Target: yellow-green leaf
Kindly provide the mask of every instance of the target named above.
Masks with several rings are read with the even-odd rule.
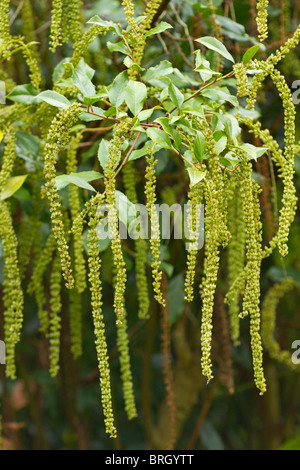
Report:
[[[9,179],[8,180],[4,185],[1,192],[0,196],[0,200],[4,200],[9,198],[10,197],[22,186],[26,179],[28,175],[24,175],[20,176],[16,176]]]

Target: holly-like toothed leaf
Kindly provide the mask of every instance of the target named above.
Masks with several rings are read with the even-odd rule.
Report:
[[[163,118],[159,118],[154,122],[159,122],[163,128],[164,131],[173,138],[173,144],[176,149],[179,150],[181,146],[182,140],[182,138],[180,134],[171,126],[168,118],[166,117],[161,117]]]
[[[99,145],[98,152],[97,156],[100,164],[104,170],[107,170],[107,165],[109,154],[109,141],[104,139],[102,139]],[[118,164],[121,156],[121,152],[120,151],[116,165]]]
[[[153,113],[156,109],[162,109],[162,107],[160,106],[155,106],[155,107],[148,109],[143,110],[138,114],[138,118],[140,121],[144,121],[150,118]]]
[[[237,138],[240,134],[241,132],[241,128],[238,121],[233,115],[229,114],[228,113],[224,115],[219,113],[217,116],[223,125],[224,125],[225,129],[228,139],[234,143],[234,145],[237,145]],[[219,129],[214,129],[217,130],[221,130]]]
[[[223,152],[226,147],[227,143],[227,138],[224,132],[220,130],[218,130],[214,132],[213,136],[216,143],[215,142],[215,147],[218,153],[219,154]]]
[[[120,221],[128,228],[132,222],[136,219],[137,216],[135,204],[134,204],[129,200],[125,194],[117,190],[115,193],[116,195],[116,204],[117,214]]]
[[[109,149],[109,143],[107,140],[103,139],[102,139],[99,145],[98,152],[98,158],[99,162],[103,169],[106,169],[107,161],[108,161]]]
[[[92,181],[103,177],[103,174],[93,171],[86,171],[82,172],[73,173],[62,175],[57,176],[55,179],[57,190],[61,190],[70,184],[73,184],[84,189],[87,189],[95,192],[95,189],[87,182]]]
[[[191,99],[185,102],[182,107],[181,110],[183,114],[187,114],[194,115],[196,116],[204,119],[205,116],[202,103],[202,99],[201,97],[199,101],[198,97],[197,99]]]
[[[268,149],[268,148],[261,147],[257,147],[253,145],[248,143],[244,143],[241,147],[247,154],[250,159],[252,159],[256,160],[264,154],[265,154]]]
[[[22,186],[26,179],[28,175],[20,175],[22,176],[17,176],[9,178],[6,182],[1,189],[0,196],[0,200],[4,200],[9,198]]]
[[[115,106],[111,106],[108,110],[103,113],[104,116],[109,117],[116,116],[117,110]],[[121,117],[120,115],[117,117]]]
[[[234,59],[222,42],[215,38],[213,37],[207,36],[205,37],[199,38],[195,40],[195,41],[200,43],[209,49],[214,51],[218,53],[228,60],[234,63],[235,61]]]
[[[110,52],[120,52],[126,55],[130,55],[130,52],[127,47],[122,40],[116,43],[113,43],[109,41],[106,44]]]
[[[36,105],[40,103],[41,101],[37,98],[38,94],[38,91],[30,84],[26,84],[24,85],[19,85],[15,87],[12,91],[12,92],[7,95],[7,98],[14,102],[23,104],[28,105]]]
[[[89,171],[83,171],[75,173],[70,173],[70,175],[76,175],[85,181],[88,182],[103,178],[103,174],[100,173],[96,171],[91,170]]]
[[[113,22],[104,20],[98,15],[94,15],[89,21],[86,22],[89,24],[96,24],[114,31],[119,35],[121,36],[122,34],[122,32],[119,26]]]
[[[124,64],[128,69],[133,68],[139,71],[144,71],[145,69],[135,62],[128,56],[127,55],[123,61]]]
[[[147,82],[152,80],[155,79],[163,78],[173,73],[174,69],[171,63],[172,62],[166,61],[168,60],[163,60],[156,66],[151,67],[144,73],[142,77],[143,81]]]
[[[246,51],[243,56],[242,61],[244,65],[248,64],[256,54],[260,48],[260,45],[257,45],[253,46]]]
[[[176,86],[172,83],[170,79],[169,78],[170,83],[168,87],[168,89],[169,97],[176,108],[180,108],[182,105],[184,101],[184,96]]]
[[[139,15],[141,16],[135,17],[135,22],[137,25],[144,21],[147,17],[148,16],[143,15]]]
[[[205,82],[209,80],[215,75],[220,77],[222,74],[218,72],[212,70],[202,65],[199,65],[198,67],[193,70],[197,71],[200,75],[201,79]]]
[[[130,155],[128,161],[130,161],[138,159],[146,155],[149,155],[151,152],[153,145],[152,141],[147,141],[143,147],[139,149],[133,150]]]
[[[111,104],[117,108],[124,102],[124,91],[129,81],[128,74],[126,70],[116,76],[111,85],[109,91],[109,97]]]
[[[147,97],[147,87],[142,83],[137,81],[129,80],[129,81],[124,90],[124,98],[127,105],[134,116],[137,116],[142,109],[143,109],[144,103]]]
[[[84,97],[84,101],[87,106],[91,106],[95,103],[102,100],[104,98],[108,98],[109,94],[107,89],[104,87],[94,96],[92,96]]]
[[[172,146],[171,141],[167,133],[162,130],[158,129],[154,127],[150,127],[152,128],[148,128],[146,132],[148,136],[154,143],[158,145],[162,148],[168,149],[172,149]]]
[[[93,97],[96,93],[95,87],[91,80],[93,78],[95,71],[84,62],[82,59],[75,69],[72,64],[68,63],[67,62],[66,66],[72,69],[72,75],[70,79],[73,85],[79,89],[83,97]]]
[[[159,25],[147,31],[147,32],[145,35],[145,37],[148,37],[152,35],[159,34],[167,29],[172,28],[173,28],[170,24],[162,21]]]
[[[64,96],[60,94],[55,91],[49,90],[42,92],[36,97],[42,100],[55,107],[66,109],[67,109],[71,106],[71,102]]]
[[[209,89],[204,89],[200,94],[208,98],[213,101],[223,101],[231,103],[234,107],[238,108],[239,106],[238,100],[237,100],[236,96],[231,94],[227,87],[218,88],[217,87]]]
[[[102,120],[105,112],[106,111],[101,108],[92,106],[94,107],[88,112],[82,112],[79,117],[79,119],[85,122],[88,122]]]
[[[195,53],[196,54],[195,59],[195,67],[194,71],[197,71],[200,75],[200,76],[203,81],[207,81],[211,79],[213,75],[219,76],[223,75],[222,74],[218,72],[211,69],[210,63],[202,54],[200,50],[196,50]]]
[[[196,158],[198,162],[202,163],[205,152],[205,138],[202,132],[197,130],[197,133],[196,138],[194,144],[194,150],[195,158]]]
[[[187,170],[189,174],[190,180],[190,185],[193,186],[201,181],[205,178],[206,174],[206,172],[204,171],[200,171],[194,168],[190,167],[188,167]]]

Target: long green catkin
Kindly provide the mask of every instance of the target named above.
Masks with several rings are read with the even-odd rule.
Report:
[[[150,245],[152,256],[152,260],[151,264],[153,283],[153,289],[156,301],[165,307],[165,300],[163,297],[161,286],[162,278],[160,255],[160,236],[159,217],[155,207],[156,199],[156,181],[155,166],[157,162],[154,157],[153,149],[151,155],[146,157],[147,165],[145,177],[146,181],[145,191],[146,199],[146,207],[151,220],[151,232]]]
[[[150,306],[149,297],[146,267],[147,241],[141,237],[134,240],[135,251],[136,255],[135,260],[135,266],[137,290],[137,293],[139,305],[138,317],[142,319],[147,317],[149,312],[149,304]],[[127,197],[134,204],[138,204],[138,200],[136,190],[136,173],[132,162],[130,162],[123,168],[123,181]]]
[[[52,266],[52,270],[50,278],[50,301],[49,338],[50,360],[50,374],[52,377],[56,377],[58,373],[59,369],[60,343],[61,319],[60,315],[62,306],[61,297],[62,279],[60,261],[58,256],[56,255],[53,262]]]
[[[193,301],[194,297],[194,286],[196,271],[196,267],[197,257],[199,249],[196,237],[199,237],[200,233],[200,227],[201,207],[203,195],[203,188],[201,182],[190,187],[189,196],[188,211],[187,218],[187,222],[189,233],[197,235],[196,236],[190,244],[187,255],[187,268],[185,278],[185,297],[188,302]]]
[[[69,248],[66,240],[60,199],[55,182],[56,172],[56,155],[68,143],[70,129],[76,122],[80,113],[80,106],[76,103],[66,110],[60,112],[54,119],[49,130],[46,144],[44,150],[44,170],[46,181],[45,187],[50,206],[52,232],[55,238],[61,261],[63,275],[66,281],[66,288],[74,288],[74,279],[72,275],[71,260],[69,253]]]
[[[5,58],[9,58],[9,52],[11,47],[12,41],[10,30],[10,0],[1,0],[0,5],[0,57],[4,56]]]
[[[112,402],[110,371],[109,361],[102,307],[102,288],[101,281],[99,276],[101,267],[101,260],[99,256],[97,226],[99,222],[99,217],[97,217],[97,209],[105,199],[99,192],[96,197],[89,202],[89,212],[88,253],[89,281],[91,296],[91,300],[94,328],[98,365],[100,376],[100,383],[101,395],[106,431],[111,437],[116,437],[117,431],[114,422],[114,416]]]
[[[114,286],[114,308],[116,316],[117,336],[118,340],[117,342],[120,354],[120,362],[123,385],[123,391],[125,403],[125,407],[129,420],[137,415],[134,395],[130,362],[129,345],[127,329],[127,313],[125,307],[125,293],[127,277],[126,265],[124,260],[119,232],[116,203],[116,190],[115,171],[124,138],[128,129],[126,122],[124,122],[116,129],[114,138],[111,141],[109,147],[109,153],[107,165],[104,176],[106,192],[106,200],[110,207],[109,216],[109,229],[111,241],[111,246],[114,262],[114,269],[115,273],[113,282]]]
[[[38,306],[38,316],[40,323],[40,331],[46,334],[48,333],[49,321],[48,313],[45,307],[45,298],[44,275],[46,271],[47,267],[51,262],[56,246],[55,238],[54,238],[53,234],[50,234],[47,239],[40,256],[36,261],[30,281],[28,287],[28,292],[34,296]]]
[[[260,279],[261,259],[262,225],[260,219],[260,207],[257,195],[259,190],[258,186],[251,177],[252,168],[251,164],[245,161],[240,165],[241,177],[241,195],[243,199],[246,241],[246,256],[247,262],[245,272],[246,285],[243,300],[243,305],[241,317],[250,314],[250,329],[254,374],[255,383],[262,395],[266,390],[266,383],[263,370],[263,351],[260,333],[261,322],[260,307]]]
[[[23,306],[24,302],[23,293],[21,285],[20,275],[18,263],[18,244],[16,235],[13,226],[11,213],[9,208],[9,204],[5,201],[0,201],[0,237],[2,241],[5,262],[4,267],[3,297],[4,311],[4,335],[6,347],[6,376],[12,379],[16,379],[15,352],[15,347],[20,338],[20,333],[23,322]]]
[[[238,179],[233,176],[230,181],[231,190],[228,199],[228,227],[231,234],[231,238],[228,245],[228,258],[227,262],[228,270],[228,279],[230,295],[227,296],[227,301],[229,305],[230,330],[233,343],[235,345],[239,345],[240,327],[239,315],[240,311],[240,284],[235,282],[244,270],[245,258],[245,225],[243,211],[243,202],[240,193],[240,187]]]
[[[75,284],[79,294],[80,294],[86,289],[86,271],[83,242],[82,237],[82,232],[76,230],[73,234],[74,269]],[[77,164],[77,151],[79,143],[82,138],[82,134],[80,133],[70,139],[66,156],[66,169],[67,173],[76,173],[78,165]],[[79,193],[79,188],[73,184],[69,184],[69,201],[71,216],[71,222],[74,223],[75,219],[80,214],[81,208]]]
[[[14,229],[11,211],[9,202],[5,200],[0,200],[0,236],[2,243],[4,255],[4,272],[3,293],[4,315],[4,334],[6,346],[6,375],[12,379],[16,378],[15,353],[15,347],[19,340],[23,321],[23,306],[24,302],[18,258],[18,240]],[[13,170],[16,159],[16,135],[12,125],[7,128],[5,140],[5,145],[0,176],[0,192],[2,192],[3,186],[8,180]]]
[[[258,0],[257,3],[257,17],[256,19],[257,23],[257,27],[260,41],[264,41],[268,36],[268,23],[267,25],[268,17],[268,13],[267,9],[269,2],[268,0]]]

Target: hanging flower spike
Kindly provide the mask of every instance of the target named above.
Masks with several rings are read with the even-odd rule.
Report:
[[[150,156],[147,156],[146,159],[148,164],[145,175],[146,183],[145,189],[146,201],[146,207],[151,220],[151,232],[150,245],[152,256],[152,260],[151,264],[153,283],[153,288],[157,302],[164,306],[165,306],[165,300],[164,300],[161,288],[162,276],[160,256],[160,236],[159,217],[155,206],[156,200],[156,181],[155,166],[157,162],[154,158],[153,148]]]
[[[89,281],[91,296],[91,302],[95,335],[96,339],[95,343],[96,347],[100,380],[101,398],[102,402],[106,431],[111,437],[115,438],[117,434],[114,422],[114,417],[112,403],[112,398],[110,378],[110,370],[108,353],[102,309],[102,287],[99,275],[101,267],[101,261],[99,256],[97,226],[99,222],[97,215],[97,209],[104,200],[104,196],[98,193],[95,198],[89,201],[88,216],[89,214],[88,250]]]
[[[134,418],[137,414],[136,410],[130,362],[129,345],[127,329],[127,315],[125,307],[125,294],[127,277],[126,266],[123,255],[118,225],[116,202],[116,184],[115,171],[123,143],[126,137],[130,137],[131,133],[131,119],[125,119],[118,124],[114,130],[114,136],[109,145],[109,152],[107,166],[104,175],[106,194],[106,201],[110,206],[110,210],[108,216],[109,229],[111,241],[111,246],[114,262],[114,308],[116,316],[117,336],[118,340],[117,342],[120,354],[120,363],[123,385],[123,392],[125,403],[125,407],[129,419]]]
[[[56,161],[56,154],[64,147],[68,140],[69,132],[71,128],[77,120],[80,113],[80,104],[73,104],[70,108],[59,113],[52,123],[49,131],[46,144],[44,150],[44,169],[46,181],[45,187],[50,206],[51,219],[53,234],[55,238],[61,261],[63,275],[66,281],[67,288],[73,288],[74,284],[71,267],[71,262],[68,245],[66,240],[60,198],[58,194],[55,181],[56,173],[55,165]]]
[[[258,32],[259,34],[259,38],[261,42],[265,40],[268,36],[268,23],[267,25],[268,17],[268,13],[267,9],[269,2],[268,0],[258,0],[257,3],[257,15],[256,19]]]
[[[200,219],[199,208],[202,203],[203,195],[203,188],[202,182],[190,187],[189,198],[189,203],[187,221],[187,225],[189,233],[199,235],[199,225]],[[196,272],[196,266],[198,251],[197,241],[195,238],[190,245],[194,244],[197,246],[189,248],[187,255],[187,269],[185,279],[185,291],[186,295],[185,298],[188,302],[192,302],[194,298],[194,284]]]
[[[62,285],[61,283],[62,279],[60,261],[58,256],[55,256],[52,266],[52,270],[50,278],[50,299],[49,332],[50,365],[50,375],[55,378],[58,374],[59,368],[60,344],[60,340],[61,320],[60,315],[62,306],[61,299],[61,289]]]
[[[139,238],[134,241],[136,257],[135,258],[135,266],[137,291],[139,306],[138,317],[142,319],[147,318],[149,309],[149,296],[146,269],[146,264],[147,242],[143,238]],[[126,164],[123,170],[123,181],[127,197],[133,204],[137,204],[138,202],[135,185],[136,183],[136,174],[132,161]]]

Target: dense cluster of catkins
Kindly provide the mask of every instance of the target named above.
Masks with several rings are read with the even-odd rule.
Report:
[[[29,133],[33,123],[40,123],[42,159],[37,162],[37,169],[28,176],[28,183],[32,185],[33,216],[24,215],[21,246],[17,234],[9,199],[0,197],[0,233],[4,256],[4,281],[3,285],[4,329],[7,354],[7,377],[16,378],[15,349],[20,337],[23,320],[23,283],[29,263],[34,260],[26,290],[36,301],[41,332],[48,338],[50,374],[55,377],[59,370],[62,298],[69,309],[71,349],[75,359],[82,354],[82,296],[89,290],[95,337],[104,419],[107,433],[113,438],[117,434],[113,410],[109,359],[104,315],[102,309],[102,258],[99,253],[98,225],[101,217],[96,209],[104,202],[114,209],[109,212],[110,245],[113,262],[113,303],[125,407],[129,420],[137,415],[134,392],[128,333],[126,302],[127,271],[123,243],[120,237],[116,190],[123,188],[130,203],[145,202],[151,221],[151,235],[149,241],[142,237],[133,242],[138,311],[135,317],[144,320],[151,315],[151,290],[161,309],[168,308],[163,273],[159,216],[155,207],[158,199],[155,144],[149,148],[142,167],[144,186],[143,202],[138,197],[138,172],[135,162],[128,161],[129,154],[124,157],[124,144],[135,139],[134,122],[124,111],[111,128],[106,165],[104,169],[102,190],[90,197],[74,184],[69,184],[67,201],[62,201],[56,183],[58,161],[69,175],[77,172],[80,144],[83,138],[82,127],[77,125],[83,106],[75,102],[69,108],[58,111],[45,102],[28,112],[19,104],[12,104],[0,116],[0,129],[4,136],[0,176],[0,195],[7,182],[20,168],[16,169],[16,131],[22,130],[19,115]],[[269,76],[277,90],[284,107],[284,151],[266,130],[262,129],[261,124],[248,117],[237,116],[238,121],[265,146],[282,182],[283,191],[277,231],[267,246],[263,245],[261,212],[259,200],[260,186],[253,178],[252,166],[240,141],[231,147],[239,163],[229,172],[220,162],[216,141],[209,116],[193,117],[193,125],[203,135],[208,158],[205,163],[196,163],[193,169],[201,172],[205,166],[205,178],[189,186],[185,196],[189,208],[187,222],[190,233],[199,233],[199,205],[205,205],[205,232],[204,259],[199,287],[198,259],[199,253],[196,239],[190,241],[186,257],[185,290],[186,301],[195,304],[196,290],[202,301],[196,305],[201,321],[201,355],[202,373],[210,380],[214,377],[211,350],[215,297],[221,258],[226,257],[228,290],[226,301],[231,339],[234,345],[239,345],[241,319],[248,315],[249,319],[255,384],[262,395],[266,389],[263,367],[263,343],[272,357],[284,362],[289,361],[274,339],[275,311],[280,298],[291,286],[290,282],[275,286],[268,294],[263,304],[263,321],[261,338],[260,278],[262,261],[277,247],[282,257],[287,255],[289,230],[294,218],[297,198],[294,185],[295,109],[289,87],[276,66],[300,41],[300,28],[292,37],[266,60],[253,60],[248,64],[235,64],[233,70],[237,83],[237,96],[247,98],[248,108],[252,108],[264,80]],[[61,73],[60,79],[67,80],[82,57],[86,57],[89,44],[100,34],[106,34],[110,26],[94,24],[85,31],[81,16],[82,1],[53,0],[50,45],[52,51],[71,40],[75,43],[70,63]],[[23,10],[24,38],[11,36],[9,20],[9,0],[0,2],[0,61],[9,59],[17,48],[22,51],[29,69],[30,84],[39,92],[42,83],[38,50],[35,44],[28,45],[24,41],[34,42],[33,23],[30,18],[31,2],[25,1]],[[137,80],[146,42],[145,34],[150,28],[162,1],[147,1],[144,21],[136,23],[134,1],[123,0],[124,11],[130,28],[126,42],[136,66],[129,70],[129,79]],[[259,0],[257,4],[257,23],[260,40],[268,37],[267,14],[268,1]],[[46,205],[51,223],[50,233],[41,235],[41,211]],[[168,316],[163,314],[163,342],[165,356],[170,349]],[[172,419],[174,409],[170,363],[166,379]],[[78,92],[55,83],[55,90],[70,97],[76,97]],[[222,39],[220,27],[213,16],[212,23],[218,38]],[[171,138],[195,139],[181,130]],[[156,96],[157,89],[148,84],[148,96]],[[256,71],[250,81],[247,72],[251,69]],[[188,148],[193,152],[194,146],[190,142]],[[20,174],[26,171],[22,162]],[[50,288],[45,292],[46,278]],[[85,229],[87,233],[87,242],[84,246]]]

